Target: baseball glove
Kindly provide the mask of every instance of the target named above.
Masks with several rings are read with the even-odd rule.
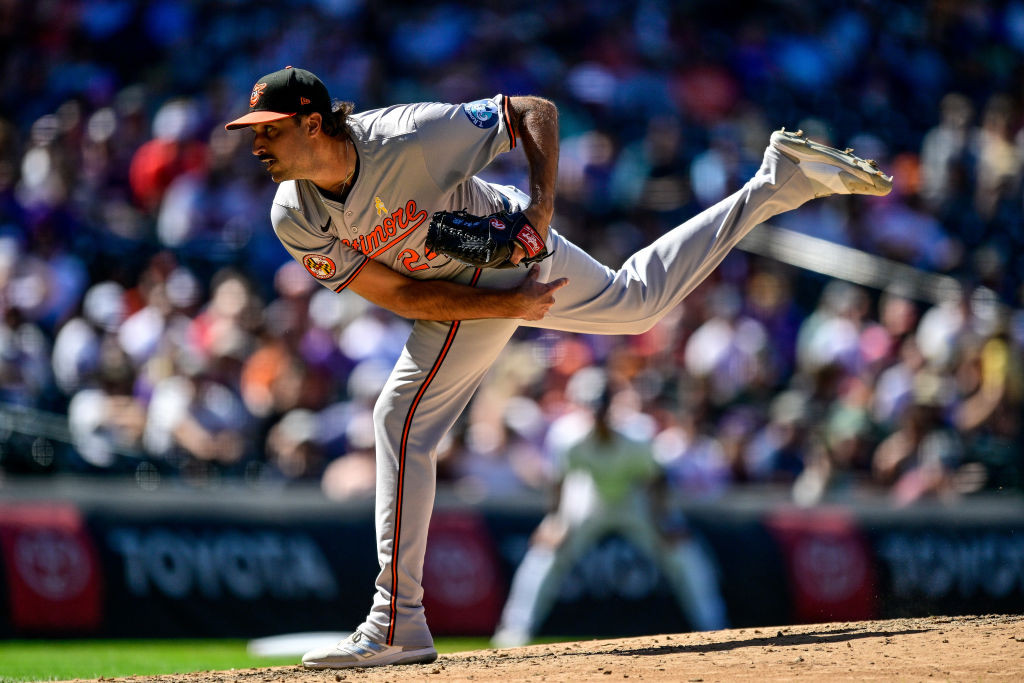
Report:
[[[522,246],[527,255],[520,263],[528,265],[540,261],[549,256],[544,241],[522,212],[499,212],[481,217],[472,215],[464,211],[441,211],[433,214],[426,237],[427,248],[473,266],[485,268],[505,268],[514,267],[510,260],[516,243]]]

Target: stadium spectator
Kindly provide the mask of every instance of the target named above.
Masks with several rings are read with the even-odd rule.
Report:
[[[898,184],[890,197],[865,203],[832,199],[779,218],[778,225],[954,276],[961,289],[942,292],[892,288],[880,294],[738,252],[652,333],[627,341],[524,331],[506,351],[510,363],[493,381],[504,388],[464,426],[472,448],[498,457],[473,459],[480,480],[514,477],[509,489],[536,490],[554,475],[538,449],[552,423],[565,412],[568,379],[588,364],[604,365],[634,386],[638,429],[656,433],[679,490],[703,496],[752,482],[803,479],[815,500],[835,494],[847,483],[899,489],[906,500],[937,492],[1021,489],[1020,360],[1024,351],[1024,130],[1019,79],[1020,32],[1006,30],[1020,3],[875,4],[812,4],[747,9],[743,22],[716,3],[557,3],[540,20],[527,9],[515,9],[522,41],[492,49],[508,18],[486,6],[447,1],[415,13],[411,3],[298,2],[287,11],[224,0],[150,3],[15,3],[1,12],[0,136],[0,396],[5,404],[69,415],[80,457],[48,464],[44,471],[118,471],[116,454],[135,448],[170,472],[212,471],[285,480],[317,477],[334,496],[358,495],[373,478],[362,423],[384,369],[399,355],[409,325],[352,297],[317,290],[278,245],[264,211],[272,191],[249,162],[244,138],[219,131],[256,64],[271,70],[290,63],[311,66],[365,109],[390,101],[467,100],[496,92],[537,92],[556,100],[562,113],[563,159],[555,226],[612,266],[663,226],[726,193],[757,163],[769,129],[784,124],[891,164]],[[487,170],[489,178],[525,187],[525,165],[508,155]],[[334,35],[345,19],[378,29]],[[674,392],[701,414],[678,415]],[[873,452],[876,480],[870,482],[865,452]],[[930,383],[942,390],[925,401],[921,387]]]

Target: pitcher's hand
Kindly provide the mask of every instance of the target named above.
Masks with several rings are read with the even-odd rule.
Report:
[[[568,279],[563,277],[546,283],[538,282],[539,272],[539,267],[535,265],[530,270],[527,276],[514,291],[522,311],[517,317],[527,320],[540,320],[546,315],[555,301],[554,292],[568,284]]]

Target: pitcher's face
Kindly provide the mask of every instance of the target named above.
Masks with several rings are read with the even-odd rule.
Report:
[[[304,165],[310,158],[308,137],[299,121],[293,118],[288,118],[264,124],[255,124],[250,127],[254,134],[252,146],[252,153],[257,156],[275,182],[305,178],[308,178]]]

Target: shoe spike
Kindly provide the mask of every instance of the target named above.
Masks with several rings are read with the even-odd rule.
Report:
[[[798,137],[801,138],[805,137],[804,136],[804,131],[801,129],[794,134]]]
[[[845,155],[846,154],[852,154],[854,151],[854,149],[849,147],[844,150]]]

